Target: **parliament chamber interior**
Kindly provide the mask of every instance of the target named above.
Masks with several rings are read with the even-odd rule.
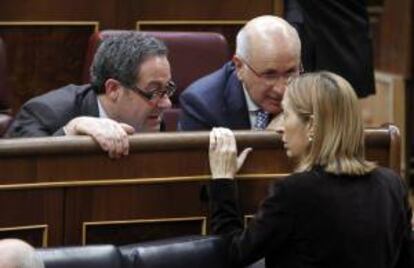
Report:
[[[29,242],[41,255],[48,267],[222,267],[219,257],[224,247],[211,233],[207,185],[210,179],[208,155],[209,131],[180,132],[177,126],[181,110],[179,98],[181,93],[196,80],[218,69],[231,59],[235,52],[237,33],[251,18],[266,14],[285,17],[287,1],[279,0],[249,1],[245,0],[209,1],[162,0],[88,1],[20,1],[2,0],[0,4],[0,182],[0,238],[17,238]],[[168,58],[171,66],[172,78],[177,88],[171,98],[171,107],[164,112],[165,133],[137,133],[129,137],[129,156],[111,160],[89,136],[75,136],[8,138],[5,134],[22,105],[30,99],[68,84],[87,84],[90,80],[90,67],[99,44],[107,38],[120,35],[127,31],[138,31],[162,40],[169,50]],[[366,158],[399,173],[411,190],[414,186],[414,134],[412,120],[414,116],[414,31],[414,3],[410,0],[367,0],[376,93],[360,100],[365,127]],[[281,180],[294,171],[294,163],[286,156],[281,136],[273,131],[234,130],[237,143],[241,148],[252,147],[253,151],[237,176],[244,225],[248,224],[267,191],[270,182]],[[181,259],[188,262],[187,266],[174,265]],[[263,261],[250,267],[264,267]]]

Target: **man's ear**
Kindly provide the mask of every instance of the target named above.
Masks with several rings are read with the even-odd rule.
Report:
[[[240,58],[236,55],[234,55],[232,59],[232,60],[234,64],[236,69],[236,73],[239,80],[242,81],[243,81],[243,71],[242,66],[243,68],[243,63]]]
[[[117,100],[121,91],[122,90],[121,85],[117,80],[110,78],[106,80],[104,85],[105,87],[105,94],[110,100],[115,101]]]

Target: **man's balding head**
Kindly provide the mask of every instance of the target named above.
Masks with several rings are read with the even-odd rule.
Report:
[[[238,78],[242,82],[252,101],[261,109],[273,115],[278,115],[281,111],[281,101],[289,78],[299,74],[300,70],[301,42],[295,29],[287,22],[281,18],[274,16],[267,15],[255,18],[249,21],[240,31],[237,36],[236,45],[236,53],[233,58]]]
[[[300,58],[301,44],[297,31],[287,22],[283,19],[275,16],[267,15],[257,17],[249,21],[238,33],[236,43],[236,54],[241,56],[249,61],[251,53],[258,49],[270,49],[285,46],[287,47],[297,55],[298,59]]]

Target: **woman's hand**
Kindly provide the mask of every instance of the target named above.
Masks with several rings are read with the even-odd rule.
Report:
[[[224,178],[233,179],[236,174],[243,164],[248,154],[252,149],[247,147],[237,158],[237,150],[236,143],[234,135],[232,131],[226,128],[213,128],[210,134],[209,160],[212,179]]]

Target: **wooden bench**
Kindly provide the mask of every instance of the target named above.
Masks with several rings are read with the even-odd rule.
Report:
[[[0,210],[2,214],[0,221],[0,237],[19,237],[37,246],[79,245],[84,244],[111,243],[119,245],[180,235],[208,234],[208,203],[203,189],[209,180],[208,148],[209,132],[188,132],[186,133],[164,133],[135,135],[130,137],[130,156],[117,160],[112,160],[88,137],[61,137],[0,140]],[[261,132],[237,131],[236,138],[240,149],[246,147],[253,147],[253,151],[249,156],[245,165],[238,176],[242,207],[247,220],[256,209],[260,201],[266,194],[269,181],[283,178],[292,171],[293,164],[286,156],[279,136],[273,132]],[[366,130],[367,157],[384,166],[388,166],[399,172],[400,162],[400,139],[398,129],[393,126],[387,128]]]

